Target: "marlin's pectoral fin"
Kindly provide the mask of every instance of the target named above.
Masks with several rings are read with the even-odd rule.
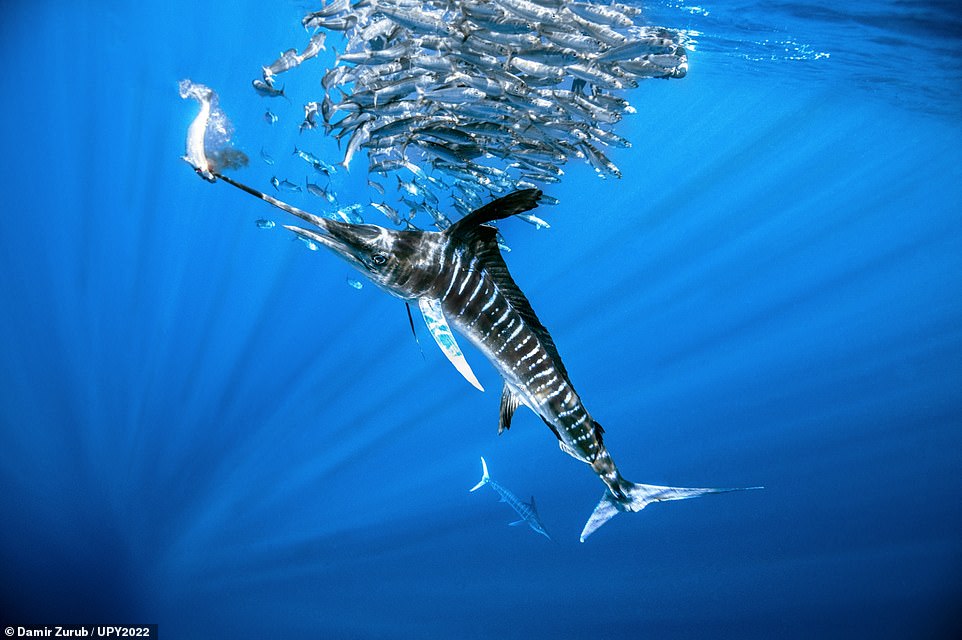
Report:
[[[527,522],[526,521],[522,519],[509,523],[509,526],[517,526],[525,524]]]
[[[440,300],[427,298],[419,298],[419,306],[427,327],[437,343],[446,356],[467,381],[483,393],[483,388],[464,357],[450,328],[444,316]]]
[[[499,426],[498,431],[499,435],[510,427],[511,420],[514,412],[521,403],[521,398],[511,390],[507,383],[505,383],[501,397]]]

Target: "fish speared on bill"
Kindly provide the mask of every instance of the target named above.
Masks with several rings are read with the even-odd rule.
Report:
[[[248,157],[243,153],[230,145],[233,128],[229,120],[219,106],[217,94],[207,86],[184,79],[179,84],[179,92],[182,99],[191,98],[198,101],[200,109],[189,127],[185,145],[186,149],[183,159],[193,166],[198,175],[211,182],[215,181],[214,172],[242,167],[248,165]]]

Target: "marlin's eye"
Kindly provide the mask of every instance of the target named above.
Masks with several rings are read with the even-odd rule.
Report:
[[[372,263],[376,266],[382,266],[387,263],[387,258],[384,254],[378,253],[374,253],[371,258]]]

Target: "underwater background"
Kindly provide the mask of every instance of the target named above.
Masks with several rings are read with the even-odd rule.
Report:
[[[348,286],[356,275],[332,254],[308,251],[284,230],[257,228],[260,217],[290,223],[265,204],[220,184],[205,184],[180,158],[196,106],[177,97],[177,82],[187,77],[215,88],[252,166],[233,175],[264,190],[272,174],[303,182],[305,169],[289,150],[302,142],[333,163],[344,153],[318,131],[299,134],[296,126],[340,40],[329,35],[327,52],[284,78],[291,101],[258,97],[249,83],[284,48],[303,45],[305,2],[10,1],[0,7],[0,55],[8,93],[2,108],[3,221],[0,247],[0,624],[157,624],[164,638],[854,638],[951,638],[962,632],[962,17],[955,2],[785,0],[647,5],[649,23],[688,30],[695,41],[685,79],[646,81],[626,95],[638,111],[617,128],[634,146],[610,152],[624,178],[599,180],[587,164],[569,163],[562,183],[548,190],[561,204],[537,210],[552,229],[506,221],[507,264],[557,344],[575,386],[606,432],[606,443],[625,476],[639,483],[766,488],[656,506],[616,518],[581,545],[577,536],[604,489],[588,468],[559,451],[554,436],[531,411],[519,410],[509,433],[497,436],[499,378],[478,351],[465,350],[487,393],[467,386],[418,326],[420,346],[413,340],[402,303],[368,285]],[[533,494],[551,541],[524,527],[507,527],[516,515],[489,490],[467,492],[481,477],[480,455],[497,481],[524,499]],[[367,202],[361,163],[337,185],[341,200]],[[321,201],[306,193],[282,195],[296,206],[318,211]],[[261,147],[278,159],[274,168],[260,162]]]

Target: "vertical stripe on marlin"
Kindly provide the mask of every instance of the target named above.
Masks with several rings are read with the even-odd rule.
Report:
[[[496,352],[496,354],[499,354],[507,348],[507,347],[512,346],[512,341],[521,333],[524,328],[523,324],[519,322],[518,325],[511,334],[507,337],[502,345]],[[512,323],[514,322],[512,319]]]
[[[479,259],[475,256],[473,256],[466,272],[462,275],[460,284],[457,292],[459,296],[463,294],[465,288],[470,280],[475,274],[475,267],[477,264]]]
[[[450,283],[441,298],[446,299],[451,291],[461,273],[462,252],[455,252],[454,261],[450,269],[451,273]]]
[[[479,311],[479,316],[485,312],[490,308],[499,300],[500,296],[499,292],[495,289],[486,303]]]
[[[474,300],[484,287],[485,281],[483,274],[479,274],[477,278],[478,282],[475,288],[471,293],[468,298],[465,305],[465,310],[467,307],[467,305],[474,301]]]

